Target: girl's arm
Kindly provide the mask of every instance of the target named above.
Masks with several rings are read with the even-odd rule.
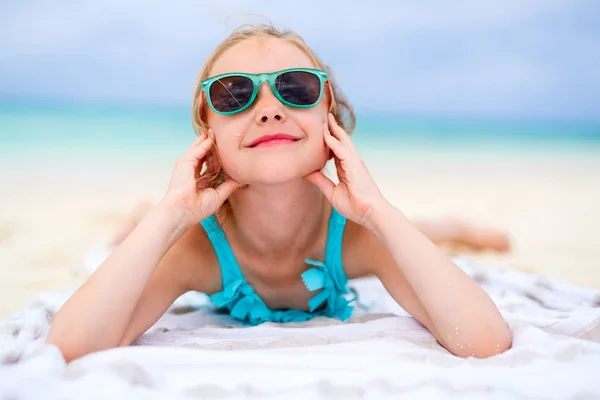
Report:
[[[114,251],[110,256],[61,308],[55,317],[46,342],[58,346],[67,361],[92,352],[130,343],[140,333],[155,322],[172,302],[190,286],[191,274],[184,272],[188,261],[185,244],[173,246],[189,228],[215,212],[240,185],[231,179],[214,189],[210,187],[210,180],[201,172],[206,155],[213,143],[213,138],[205,134],[200,136],[176,164],[165,196]],[[194,272],[203,276],[202,267]]]
[[[486,292],[456,265],[434,244],[408,221],[397,209],[388,204],[382,204],[374,214],[373,230],[368,230],[361,227],[352,253],[355,258],[352,263],[359,266],[363,273],[372,273],[380,279],[386,289],[399,305],[430,330],[440,344],[457,356],[466,357],[472,356],[482,358],[501,353],[510,348],[512,339],[510,331],[498,309]]]
[[[336,122],[333,116],[329,114],[329,124],[324,124],[323,133],[325,144],[332,150],[339,180],[337,185],[318,170],[304,177],[317,186],[336,209],[349,219],[360,225],[382,244],[377,246],[375,239],[365,253],[373,256],[381,252],[391,255],[385,263],[373,263],[372,270],[382,281],[395,300],[416,318],[429,328],[443,346],[456,355],[484,357],[502,352],[511,346],[511,335],[507,325],[492,300],[478,284],[473,281],[434,244],[410,224],[406,218],[386,200],[371,177],[349,136]],[[363,258],[363,262],[370,262],[368,258]]]
[[[144,319],[143,325],[153,324],[177,297],[186,291],[186,283],[173,262],[175,257],[174,251],[156,268],[174,242],[185,232],[184,220],[177,211],[163,204],[158,204],[136,228],[61,308],[54,318],[46,342],[58,346],[67,361],[80,357],[89,353],[118,346],[122,341],[142,294],[151,302],[152,307],[144,307],[143,315],[136,315],[136,319]]]

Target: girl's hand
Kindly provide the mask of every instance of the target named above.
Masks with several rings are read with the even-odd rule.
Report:
[[[210,177],[215,171],[216,164],[210,162],[205,172],[201,173],[202,167],[206,159],[207,154],[214,144],[214,135],[210,129],[207,135],[203,134],[191,145],[187,152],[176,161],[167,192],[162,202],[182,212],[186,219],[185,223],[190,226],[213,214],[233,192],[242,185],[230,178],[215,189],[211,187]]]
[[[369,229],[374,228],[373,209],[387,203],[368,171],[350,137],[336,122],[332,114],[328,114],[329,124],[323,123],[323,130],[325,143],[333,151],[339,182],[337,186],[320,171],[315,171],[304,178],[316,185],[323,193],[335,209],[347,218]]]

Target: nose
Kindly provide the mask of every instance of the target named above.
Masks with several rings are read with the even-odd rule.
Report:
[[[282,122],[286,120],[285,108],[284,106],[273,93],[269,85],[264,81],[259,90],[255,106],[256,118],[256,122],[259,124],[263,124],[271,122]]]

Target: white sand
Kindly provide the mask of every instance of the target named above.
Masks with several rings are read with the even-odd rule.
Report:
[[[431,218],[453,215],[506,228],[514,239],[514,250],[508,255],[472,254],[473,258],[493,267],[513,267],[551,275],[582,286],[600,289],[600,250],[598,230],[600,223],[600,158],[597,154],[516,154],[508,155],[441,153],[407,153],[397,149],[397,153],[384,156],[364,155],[372,173],[389,200],[411,218]],[[6,317],[23,308],[35,298],[39,292],[73,287],[85,278],[76,266],[87,249],[102,246],[140,198],[159,199],[166,187],[171,171],[172,159],[152,160],[152,164],[138,158],[130,161],[95,158],[86,160],[52,157],[26,159],[5,157],[0,163],[0,180],[3,189],[0,195],[0,318]]]

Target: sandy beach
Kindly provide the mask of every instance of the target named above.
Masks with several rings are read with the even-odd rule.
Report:
[[[581,286],[600,289],[600,247],[597,241],[600,222],[600,157],[595,153],[506,153],[446,151],[434,154],[425,150],[408,152],[398,149],[396,154],[363,154],[374,177],[389,200],[412,219],[452,216],[504,228],[510,233],[514,248],[509,254],[462,252],[467,256],[490,268],[509,267],[544,274]],[[4,189],[0,197],[0,320],[27,306],[40,292],[74,288],[85,279],[79,264],[86,250],[102,247],[139,199],[159,200],[166,188],[174,159],[167,157],[159,159],[137,157],[128,161],[121,157],[61,157],[48,155],[37,157],[5,157],[0,164],[0,180]]]

